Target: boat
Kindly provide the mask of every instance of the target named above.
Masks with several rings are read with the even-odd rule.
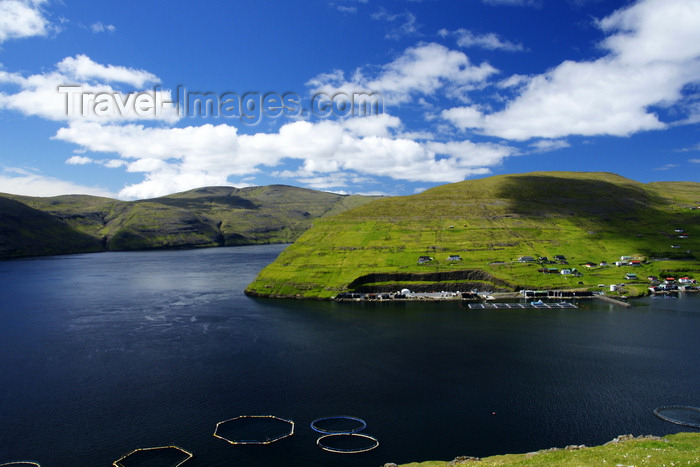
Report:
[[[546,304],[541,300],[537,300],[539,301],[535,301],[531,302],[531,305],[534,307],[539,306],[543,306]]]

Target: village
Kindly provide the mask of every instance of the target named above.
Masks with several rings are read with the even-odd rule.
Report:
[[[399,291],[372,293],[348,292],[338,294],[334,300],[346,301],[429,300],[449,300],[490,301],[517,298],[536,299],[579,299],[602,298],[613,300],[607,293],[625,299],[625,287],[631,284],[647,284],[648,294],[692,293],[700,291],[696,279],[688,276],[674,277],[660,277],[650,274],[644,279],[633,269],[648,265],[650,260],[644,257],[623,255],[613,261],[587,262],[578,264],[587,272],[609,268],[626,268],[620,272],[620,281],[612,284],[597,284],[597,290],[586,290],[583,282],[578,282],[578,288],[564,290],[557,288],[550,290],[523,290],[507,293],[495,293],[488,291],[472,290],[467,292],[451,291],[413,292],[406,288]],[[541,266],[536,272],[544,274],[554,274],[572,277],[581,277],[585,274],[578,269],[571,266],[565,255],[558,254],[550,257],[521,255],[510,263],[537,264]],[[417,258],[417,265],[429,265],[437,262],[434,257],[422,255]],[[456,265],[464,261],[460,255],[451,254],[446,257],[446,262],[451,265]],[[688,238],[689,234],[679,228],[675,230],[679,238]],[[671,245],[673,249],[678,245]]]

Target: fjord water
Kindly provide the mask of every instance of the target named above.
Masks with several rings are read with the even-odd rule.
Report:
[[[547,310],[468,310],[455,303],[356,304],[247,298],[242,292],[259,270],[274,259],[284,246],[256,246],[199,250],[85,254],[0,262],[0,462],[35,460],[45,467],[107,466],[134,448],[176,444],[194,453],[191,466],[377,466],[388,463],[529,451],[572,444],[600,444],[624,433],[661,435],[690,430],[655,418],[651,410],[660,405],[700,405],[700,296],[638,300],[630,310],[591,301],[579,301],[580,309]],[[296,421],[295,435],[268,446],[234,446],[212,436],[216,422],[245,414],[271,414]],[[320,450],[309,424],[316,418],[349,414],[366,420],[365,432],[379,439],[380,447],[364,454],[335,454]]]

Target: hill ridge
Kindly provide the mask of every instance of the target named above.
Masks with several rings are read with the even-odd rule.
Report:
[[[700,182],[665,182],[655,185],[645,184],[610,173],[566,172],[534,172],[525,174],[500,175],[438,186],[415,195],[382,199],[318,222],[263,271],[247,289],[250,295],[308,298],[330,298],[341,292],[355,291],[356,279],[371,274],[416,274],[468,270],[479,270],[495,279],[477,284],[483,290],[503,289],[502,283],[510,283],[512,291],[523,288],[590,288],[624,282],[625,273],[600,264],[612,264],[622,256],[638,256],[648,260],[636,269],[640,282],[627,282],[630,294],[645,292],[647,284],[646,277],[668,271],[699,272],[695,254],[700,246],[700,210],[690,209],[700,205]],[[408,288],[452,290],[470,286],[469,281],[404,281],[396,279],[373,285],[375,291]],[[574,270],[573,274],[545,274],[537,272],[555,256],[565,255],[572,264],[555,264],[557,272]],[[548,257],[539,264],[517,262],[520,256]],[[679,239],[673,225],[685,229],[687,236]],[[418,265],[421,255],[433,259]],[[656,258],[670,258],[676,261],[651,261]],[[460,260],[447,261],[452,256]]]
[[[222,186],[201,187],[160,197],[133,201],[125,201],[88,195],[63,195],[51,197],[32,197],[0,193],[0,258],[102,251],[115,251],[161,248],[182,248],[228,246],[267,243],[290,243],[309,227],[313,220],[372,201],[374,197],[343,195],[284,185],[272,185],[241,188]]]

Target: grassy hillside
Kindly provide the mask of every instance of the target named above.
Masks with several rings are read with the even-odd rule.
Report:
[[[492,177],[436,187],[417,195],[382,199],[318,222],[263,271],[247,290],[254,295],[326,298],[348,290],[381,291],[407,287],[412,290],[513,290],[519,288],[590,288],[599,284],[628,283],[628,294],[646,291],[646,276],[700,272],[700,266],[695,255],[700,249],[700,210],[690,209],[700,204],[700,183],[661,183],[643,184],[609,173],[546,172]],[[642,266],[585,268],[584,263],[606,261],[611,264],[621,256],[638,256],[648,260]],[[565,255],[569,265],[516,262],[521,256],[546,257],[552,260],[555,255]],[[583,276],[537,273],[543,267],[577,268]],[[625,272],[635,272],[642,281],[624,281]],[[417,264],[420,255],[434,258],[426,264]],[[681,239],[675,228],[681,228],[690,236]],[[459,255],[462,261],[448,261],[448,257]]]
[[[81,232],[62,222],[51,215],[14,200],[0,197],[0,258],[7,257],[15,257],[35,255],[68,253],[74,251],[100,251],[103,246],[99,239]]]
[[[292,242],[307,229],[315,219],[343,211],[371,201],[372,197],[346,196],[287,186],[276,185],[239,189],[228,187],[207,187],[153,199],[128,202],[83,195],[73,195],[43,198],[8,195],[0,195],[0,258],[107,250],[130,250],[154,248],[180,248]]]
[[[635,466],[639,465],[660,466],[700,466],[700,433],[680,433],[660,438],[633,438],[621,437],[602,446],[580,448],[550,449],[534,453],[501,455],[476,460],[472,458],[459,458],[449,462],[438,461],[404,464],[403,467],[451,467],[460,465],[467,466],[472,465],[482,467],[511,466],[552,467],[583,466]]]

